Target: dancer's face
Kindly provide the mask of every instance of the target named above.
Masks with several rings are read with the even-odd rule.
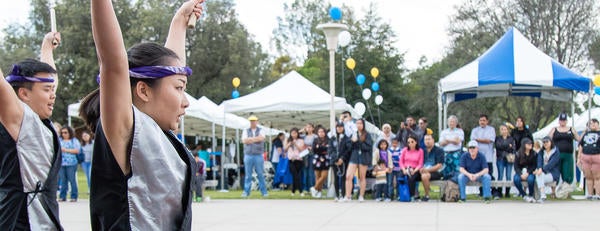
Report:
[[[185,115],[185,109],[190,105],[185,95],[185,91],[187,84],[187,76],[179,74],[175,75],[167,76],[157,81],[157,84],[152,87],[149,87],[147,98],[147,105],[144,112],[153,118],[162,130],[175,130],[179,127],[180,118]],[[176,61],[171,66],[181,66],[180,62]]]
[[[24,88],[20,88],[18,92],[19,98],[31,108],[34,112],[38,114],[41,119],[48,119],[52,114],[55,101],[56,97],[55,90],[55,83],[36,82],[32,84],[31,89]],[[53,74],[43,72],[41,73],[36,73],[33,77],[50,78],[54,78]]]

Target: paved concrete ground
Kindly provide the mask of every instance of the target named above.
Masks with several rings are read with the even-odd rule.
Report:
[[[357,230],[361,231],[376,230],[404,230],[408,231],[427,230],[457,230],[464,231],[475,230],[479,231],[484,230],[513,231],[511,230],[542,231],[558,230],[573,231],[600,230],[600,201],[552,201],[541,204],[529,204],[519,201],[495,201],[490,204],[485,204],[481,201],[469,201],[463,204],[451,203],[431,202],[404,203],[396,202],[388,203],[371,201],[360,203],[355,201],[348,203],[335,203],[330,200],[213,200],[207,203],[193,203],[193,230],[220,231],[255,230],[266,231],[270,230],[279,231],[340,230],[348,231]],[[60,203],[60,217],[65,230],[89,230],[89,212],[88,201],[81,200],[75,203]]]

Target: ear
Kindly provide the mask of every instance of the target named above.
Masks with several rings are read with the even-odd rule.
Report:
[[[17,92],[18,98],[25,102],[25,103],[30,102],[31,90],[27,89],[28,88],[20,87]]]
[[[146,102],[150,101],[150,100],[152,97],[152,93],[151,88],[149,85],[142,81],[140,81],[136,84],[134,92],[141,101]]]

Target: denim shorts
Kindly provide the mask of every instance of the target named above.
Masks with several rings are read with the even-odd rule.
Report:
[[[353,151],[350,158],[349,163],[352,164],[364,165],[370,167],[372,164],[372,153],[363,153],[359,155],[358,152],[355,152]]]

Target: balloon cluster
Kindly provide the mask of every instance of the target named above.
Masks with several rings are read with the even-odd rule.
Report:
[[[348,58],[346,61],[346,67],[350,69],[354,73],[356,82],[360,86],[362,93],[362,98],[366,101],[368,106],[368,101],[371,97],[373,92],[379,92],[380,88],[380,84],[377,80],[379,76],[379,69],[376,67],[371,68],[370,73],[374,80],[371,84],[369,89],[368,87],[363,89],[363,85],[364,85],[367,79],[365,75],[361,73],[356,74],[354,71],[356,66],[356,61],[352,58]],[[354,108],[361,117],[366,110],[365,105],[361,102],[357,102]],[[380,94],[376,95],[374,100],[376,105],[380,105],[383,101],[383,97]]]
[[[238,98],[240,95],[238,88],[240,84],[240,78],[238,77],[234,77],[232,80],[232,84],[234,88],[234,89],[231,94],[231,97],[234,99]]]

